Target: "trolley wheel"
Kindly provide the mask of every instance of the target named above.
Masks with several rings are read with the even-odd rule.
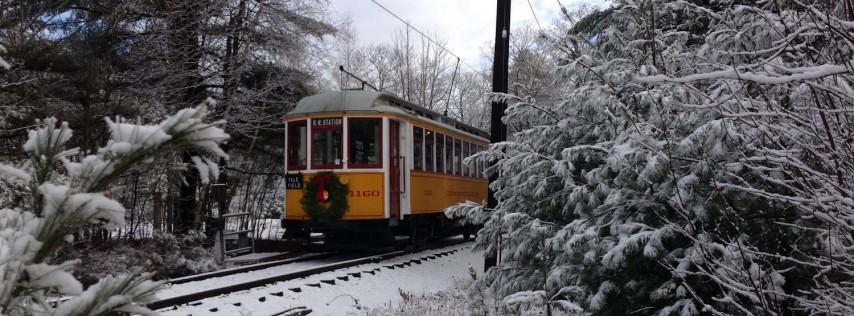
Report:
[[[477,238],[478,233],[479,229],[477,225],[466,224],[461,227],[461,229],[463,236],[464,241],[468,241],[473,238]]]
[[[309,243],[310,239],[310,230],[305,228],[295,227],[286,228],[284,233],[281,239],[292,239],[303,240]]]

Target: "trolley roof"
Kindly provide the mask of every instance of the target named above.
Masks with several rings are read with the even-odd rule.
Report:
[[[394,95],[382,92],[355,90],[344,90],[313,95],[300,100],[295,109],[289,112],[288,116],[328,112],[356,112],[389,113],[415,117],[443,124],[464,132],[487,139],[489,135],[487,132],[418,105],[408,102]]]

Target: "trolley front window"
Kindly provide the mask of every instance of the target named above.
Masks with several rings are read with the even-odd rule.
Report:
[[[349,167],[358,168],[378,168],[382,167],[382,163],[380,159],[381,146],[381,137],[382,121],[378,118],[348,118],[349,149]]]
[[[287,164],[288,170],[301,170],[306,168],[307,162],[307,125],[305,120],[288,122],[287,138],[288,136],[287,145],[288,149],[287,154]]]
[[[423,170],[423,160],[422,162],[424,152],[423,147],[423,129],[419,127],[413,127],[413,166],[415,170]]]
[[[342,155],[342,118],[321,118],[319,119],[312,119],[312,148],[311,167],[314,169],[332,169],[341,167]]]

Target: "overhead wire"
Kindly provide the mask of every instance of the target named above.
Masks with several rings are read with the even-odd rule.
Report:
[[[443,115],[447,116],[449,106],[450,102],[450,98],[454,87],[454,83],[457,75],[457,71],[459,70],[460,59],[458,57],[457,60],[452,77],[450,85],[450,88],[448,89],[448,93],[443,114]]]
[[[545,33],[545,31],[542,26],[534,9],[532,5],[530,0],[527,0],[528,5],[536,23],[539,28],[541,32]],[[558,3],[560,3],[559,0]]]
[[[571,23],[575,23],[574,18],[571,17],[566,8],[560,1],[561,0],[556,0],[561,11],[561,12],[567,20]]]
[[[369,0],[372,2],[390,15],[406,25],[408,29],[409,28],[413,30],[417,33],[449,54],[456,58],[464,65],[473,71],[482,75],[481,71],[466,63],[463,59],[440,43],[429,36],[386,7],[384,6],[376,0]]]

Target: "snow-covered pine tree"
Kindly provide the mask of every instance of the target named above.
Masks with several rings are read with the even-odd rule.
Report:
[[[108,143],[93,154],[83,156],[75,149],[66,149],[65,144],[73,134],[66,123],[57,124],[57,119],[49,118],[37,123],[37,128],[29,132],[29,138],[23,147],[31,159],[17,166],[0,165],[0,177],[27,183],[31,189],[25,209],[0,209],[0,315],[106,315],[117,311],[138,314],[153,314],[142,305],[152,300],[159,283],[150,281],[148,274],[141,272],[107,277],[83,291],[81,284],[70,273],[76,261],[54,263],[55,252],[80,229],[94,224],[109,229],[123,226],[125,209],[111,197],[110,184],[124,172],[164,152],[190,150],[204,156],[192,158],[203,179],[218,177],[218,166],[210,158],[227,156],[218,146],[229,137],[220,127],[223,122],[205,123],[207,102],[198,107],[183,109],[156,125],[131,124],[124,120],[106,120],[111,134]],[[59,166],[63,169],[67,183],[53,183]]]
[[[447,213],[486,223],[477,241],[483,247],[494,247],[502,234],[501,263],[482,279],[510,304],[583,314],[738,315],[854,314],[854,289],[850,276],[854,270],[851,250],[854,245],[854,203],[851,185],[854,176],[853,91],[854,9],[851,1],[812,0],[740,1],[679,0],[619,0],[608,10],[592,14],[553,39],[562,57],[556,72],[562,76],[561,102],[534,105],[512,96],[505,120],[509,126],[525,126],[504,143],[494,145],[479,158],[498,162],[489,172],[499,174],[493,186],[500,202],[494,211],[470,203],[450,209]]]

